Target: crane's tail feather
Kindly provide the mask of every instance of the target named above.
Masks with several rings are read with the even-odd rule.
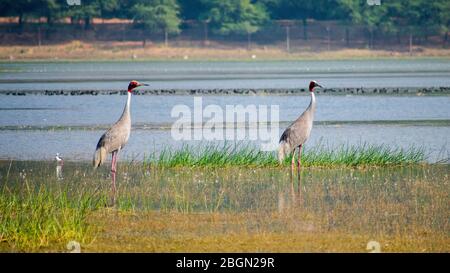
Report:
[[[93,161],[93,165],[94,169],[100,166],[106,159],[107,153],[105,148],[103,147],[98,147],[95,152],[94,155]]]
[[[288,154],[290,152],[289,145],[286,141],[281,141],[279,147],[278,152],[278,156],[279,164],[282,164],[284,161],[286,154]]]

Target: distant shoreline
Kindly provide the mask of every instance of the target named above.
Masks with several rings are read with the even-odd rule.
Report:
[[[250,95],[248,96],[259,95],[263,96],[272,95],[308,95],[306,88],[275,88],[259,89],[236,88],[232,89],[166,89],[144,90],[137,90],[136,95]],[[317,90],[316,93],[327,95],[414,95],[418,96],[431,95],[450,95],[450,87],[428,87],[430,88],[416,87],[370,88],[327,88],[323,90]],[[0,91],[0,95],[24,96],[29,95],[66,96],[95,95],[126,95],[126,91],[122,90],[110,90],[22,90]]]
[[[249,50],[242,47],[194,47],[176,47],[154,44],[144,47],[138,42],[92,42],[72,41],[67,43],[50,45],[34,46],[0,46],[0,62],[43,61],[61,62],[70,61],[184,61],[252,61],[277,60],[281,61],[300,60],[346,60],[369,59],[407,59],[440,58],[450,59],[450,49],[415,46],[411,55],[408,51],[394,50],[373,50],[361,48],[351,49],[316,50],[310,47],[300,48],[291,53],[287,53],[284,49],[275,46],[269,47],[256,46]]]

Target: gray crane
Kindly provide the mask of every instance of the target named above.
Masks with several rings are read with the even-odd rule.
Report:
[[[98,167],[106,160],[107,154],[111,153],[112,155],[111,169],[112,187],[112,192],[113,196],[112,201],[115,205],[116,182],[115,184],[116,172],[116,166],[118,155],[121,149],[123,149],[129,138],[131,129],[131,121],[130,108],[131,96],[134,89],[140,86],[148,86],[147,84],[143,84],[133,80],[129,83],[126,103],[122,114],[118,121],[108,130],[103,134],[99,140],[94,154],[93,163],[94,169]]]
[[[300,170],[302,145],[307,141],[310,135],[313,126],[314,114],[316,106],[316,101],[314,92],[314,88],[319,87],[323,87],[315,81],[311,81],[309,85],[309,89],[311,96],[311,101],[308,107],[297,120],[294,121],[283,133],[279,141],[280,145],[279,146],[278,157],[280,164],[283,162],[286,155],[292,153],[291,172],[294,168],[295,154],[295,149],[298,148],[298,157],[297,162],[298,170]]]

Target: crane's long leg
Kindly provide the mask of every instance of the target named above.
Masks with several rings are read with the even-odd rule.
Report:
[[[291,165],[290,179],[291,185],[291,193],[293,194],[292,196],[292,200],[295,204],[295,200],[294,185],[294,178],[295,160],[295,148],[294,148],[291,154],[292,154]]]
[[[291,172],[293,175],[293,173],[295,166],[295,147],[292,152],[291,168]]]
[[[297,166],[297,167],[300,171],[301,163],[301,157],[302,145],[299,145],[298,150]]]
[[[300,145],[298,150],[297,169],[298,175],[298,192],[301,193],[301,170],[300,172],[301,164],[301,159],[302,145]]]
[[[116,178],[116,170],[117,156],[118,152],[116,151],[115,150],[112,154],[111,172],[112,182],[112,201],[113,205],[115,205],[116,187],[116,182],[115,184]]]

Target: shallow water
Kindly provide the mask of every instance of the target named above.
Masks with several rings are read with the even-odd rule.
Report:
[[[20,97],[0,95],[0,126],[19,126],[26,125],[41,126],[108,125],[115,121],[121,115],[127,96],[112,95],[108,96],[42,96],[36,95]],[[390,121],[401,120],[450,120],[450,96],[432,96],[428,97],[406,96],[333,96],[316,94],[317,108],[314,121],[369,121],[386,120]],[[194,104],[194,96],[133,96],[131,108],[132,120],[134,124],[159,125],[171,125],[176,119],[171,117],[171,109],[177,105],[185,105],[192,109]],[[306,109],[310,102],[310,95],[284,96],[214,96],[202,96],[203,109],[209,105],[217,105],[225,109],[225,105],[264,105],[268,106],[275,105],[279,106],[280,121],[291,121],[295,119]]]
[[[124,88],[123,83],[133,79],[148,81],[151,89],[199,89],[230,88],[294,88],[305,87],[311,79],[320,80],[323,85],[330,88],[351,87],[432,87],[450,86],[450,61],[443,59],[427,59],[423,60],[363,60],[341,61],[286,61],[242,62],[193,62],[189,61],[157,62],[66,62],[48,63],[42,62],[0,63],[0,91],[17,90],[104,90],[114,89],[120,90]]]
[[[313,149],[317,146],[336,147],[343,145],[384,144],[393,147],[399,147],[407,149],[412,146],[417,147],[424,147],[429,163],[450,158],[449,146],[450,127],[412,126],[388,126],[376,125],[372,126],[356,125],[346,125],[344,126],[315,126],[310,139],[305,146],[305,149]],[[66,160],[91,160],[98,140],[104,132],[99,130],[80,130],[32,131],[2,130],[0,134],[1,138],[0,145],[1,157],[15,159],[52,160],[58,151]],[[202,146],[211,144],[218,145],[224,141],[174,141],[169,130],[134,130],[129,141],[119,157],[124,160],[141,160],[145,157],[155,152],[157,153],[167,147],[180,148],[184,145]],[[238,143],[249,143],[258,147],[260,141],[239,141]]]
[[[43,90],[124,89],[124,83],[132,78],[149,82],[152,89],[271,88],[305,87],[310,79],[315,78],[327,87],[411,87],[450,86],[450,61],[443,59],[421,60],[306,61],[228,62],[68,62],[47,63],[43,62],[0,63],[0,92],[8,90]],[[396,147],[419,146],[425,148],[431,162],[450,158],[450,96],[333,96],[317,94],[316,123],[306,147],[313,147],[320,143],[333,147],[344,144],[386,144]],[[102,134],[121,114],[126,97],[118,95],[102,96],[12,96],[0,95],[0,158],[29,159],[52,159],[57,151],[69,160],[90,160],[97,141]],[[175,141],[169,130],[176,119],[170,116],[175,105],[187,105],[191,110],[195,99],[191,96],[162,96],[134,96],[132,100],[132,118],[134,131],[120,158],[130,159],[161,150],[164,146],[179,147],[184,144],[192,145],[205,144],[207,141]],[[280,128],[272,137],[274,144],[283,130],[304,111],[310,100],[307,94],[285,96],[227,96],[213,95],[203,96],[203,109],[209,105],[216,105],[225,110],[227,105],[279,106]],[[248,137],[240,141],[258,146],[262,139],[249,141]],[[232,125],[226,123],[219,126],[228,128]],[[250,120],[248,126],[254,126],[254,120]],[[236,129],[240,132],[246,129]]]
[[[429,162],[450,158],[450,96],[419,97],[415,96],[333,96],[317,95],[316,123],[306,148],[322,144],[333,147],[344,144],[358,145],[362,143],[375,144],[385,144],[395,147],[423,147],[429,155]],[[121,114],[126,96],[111,96],[27,96],[23,97],[7,96],[0,96],[0,158],[29,159],[53,159],[55,153],[59,152],[68,160],[90,160],[98,140],[103,133]],[[168,146],[177,148],[184,144],[193,145],[205,144],[205,141],[178,141],[172,137],[170,129],[177,118],[172,118],[170,112],[175,105],[184,104],[192,108],[194,100],[192,96],[134,96],[132,102],[132,120],[135,128],[121,158],[130,158],[142,159],[144,154],[149,154]],[[275,133],[275,143],[282,132],[308,105],[310,98],[306,96],[204,96],[203,101],[203,109],[208,105],[216,104],[224,109],[226,105],[279,105],[280,123],[279,133]],[[239,141],[259,146],[261,140],[247,140]],[[243,132],[247,129],[237,129]]]
[[[296,173],[293,178],[287,169],[241,168],[211,169],[193,168],[167,169],[149,168],[145,170],[135,166],[122,167],[120,190],[122,194],[119,200],[126,207],[128,202],[138,209],[177,210],[185,212],[256,212],[256,213],[281,211],[295,205],[293,198],[300,198],[304,209],[317,212],[327,208],[336,209],[341,205],[349,211],[351,207],[361,209],[379,200],[380,208],[374,208],[380,216],[391,213],[396,213],[407,217],[409,212],[395,208],[390,211],[383,211],[380,207],[392,205],[403,206],[408,210],[415,210],[414,198],[420,199],[425,207],[434,203],[441,213],[435,223],[439,223],[448,227],[448,220],[444,215],[448,204],[444,201],[448,199],[449,165],[426,166],[414,165],[402,167],[354,169],[348,168],[306,168],[301,172],[300,190]],[[365,212],[359,211],[346,216],[358,222],[371,220],[358,218],[356,214]],[[420,187],[424,192],[415,192]],[[152,195],[147,196],[144,191]]]

